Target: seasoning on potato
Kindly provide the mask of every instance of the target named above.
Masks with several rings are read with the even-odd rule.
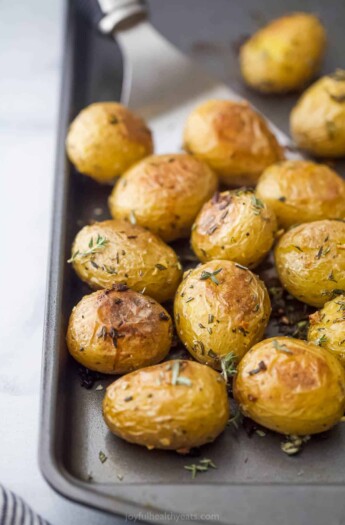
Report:
[[[111,290],[100,290],[83,297],[79,303],[74,308],[70,317],[67,334],[67,345],[70,353],[77,361],[89,369],[108,374],[123,374],[146,366],[153,365],[163,360],[169,352],[172,340],[172,323],[171,318],[164,308],[151,298],[129,289],[123,285],[115,285]]]
[[[184,133],[184,149],[205,162],[218,173],[221,181],[229,186],[248,185],[255,185],[262,171],[270,165],[284,158],[282,149],[262,116],[253,110],[247,101],[238,102],[227,100],[209,100],[196,108],[189,116],[186,123]]]
[[[345,368],[345,295],[340,295],[335,298],[327,302],[322,309],[309,316],[310,323],[308,333],[308,340],[332,352],[337,357]]]
[[[151,230],[167,242],[183,237],[188,237],[194,220],[201,207],[216,191],[218,182],[216,174],[203,162],[187,154],[171,154],[150,156],[134,166],[121,178],[115,187],[109,199],[109,205],[111,214],[114,218],[129,219],[134,212],[137,223]]]
[[[251,346],[260,340],[268,323],[271,310],[269,295],[263,282],[248,269],[234,262],[223,260],[213,260],[186,273],[183,280],[176,293],[174,307],[175,322],[178,335],[192,356],[199,361],[217,369],[221,369],[221,360],[231,352],[238,361]]]
[[[173,298],[182,275],[182,267],[175,252],[159,238],[154,234],[138,225],[120,220],[109,220],[83,227],[75,238],[72,249],[72,255],[70,260],[77,275],[93,289],[111,288],[113,284],[122,283],[138,292],[142,292],[161,302]]]
[[[280,433],[292,435],[308,435],[326,431],[340,421],[344,413],[345,407],[345,371],[337,359],[326,350],[313,344],[300,340],[288,337],[275,337],[263,341],[254,346],[244,357],[238,367],[237,374],[234,381],[234,396],[244,414],[263,426]]]
[[[186,453],[191,449],[213,441],[224,429],[229,417],[229,405],[225,383],[221,375],[208,367],[192,361],[174,360],[130,373],[111,384],[107,389],[103,404],[103,413],[106,424],[114,434],[130,442],[145,446],[149,449],[166,449]]]
[[[297,146],[307,151],[316,156],[325,157],[340,157],[345,156],[345,70],[338,70],[334,73],[323,77],[312,85],[301,97],[292,111],[290,119],[290,127],[292,136]]]
[[[306,83],[313,78],[320,68],[326,45],[326,32],[319,19],[310,13],[296,12],[274,20],[254,34],[240,49],[240,64],[242,76],[247,84],[257,90],[266,93],[282,93],[303,88]]]
[[[90,105],[82,110],[70,125],[66,141],[66,146],[68,157],[78,171],[102,183],[112,182],[117,176],[121,176],[129,167],[146,156],[152,153],[153,145],[151,133],[142,119],[120,104],[113,102],[98,102]]]
[[[345,182],[337,173],[327,166],[308,161],[294,160],[288,160],[273,165],[266,169],[260,178],[256,190],[256,194],[273,209],[276,215],[279,225],[284,228],[301,223],[325,219],[336,219],[345,217]]]
[[[325,220],[306,223],[291,229],[280,238],[275,249],[275,262],[279,278],[283,286],[295,297],[301,301],[316,307],[321,307],[329,300],[345,291],[345,222],[338,220]]]
[[[220,193],[216,193],[212,199],[204,205],[193,226],[191,241],[194,252],[203,263],[213,259],[224,259],[234,261],[250,268],[257,266],[267,255],[273,244],[277,229],[277,224],[274,212],[262,201],[256,195],[252,190],[242,190],[227,191]]]

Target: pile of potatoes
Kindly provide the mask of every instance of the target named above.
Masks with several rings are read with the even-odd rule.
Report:
[[[119,103],[96,103],[86,108],[72,121],[66,143],[68,156],[78,171],[101,183],[115,182],[108,199],[111,219],[84,226],[75,237],[69,261],[80,279],[95,291],[83,297],[71,313],[67,333],[67,346],[74,359],[89,369],[106,374],[121,375],[107,389],[103,403],[103,419],[114,434],[130,442],[152,448],[176,450],[181,453],[215,440],[224,430],[231,415],[228,395],[230,390],[242,413],[264,427],[283,434],[302,436],[322,432],[341,421],[345,408],[345,182],[331,167],[308,160],[289,160],[265,120],[246,101],[209,100],[193,110],[186,120],[183,137],[185,153],[154,154],[152,134],[144,121]],[[241,49],[240,64],[244,79],[253,88],[270,94],[300,89],[317,73],[327,43],[323,26],[315,16],[297,12],[274,21],[247,41]],[[337,156],[345,154],[345,74],[340,71],[319,81],[307,91],[291,114],[292,133],[298,145],[317,155]],[[265,339],[265,331],[270,320],[271,306],[268,289],[253,271],[273,249],[276,270],[283,287],[298,300],[319,309],[311,316],[307,341],[281,336]],[[168,243],[187,237],[200,264],[184,273],[178,255]],[[190,359],[168,359],[175,331],[190,355]]]

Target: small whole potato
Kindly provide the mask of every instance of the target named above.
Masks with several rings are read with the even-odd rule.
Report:
[[[287,337],[277,337],[262,341],[253,347],[240,362],[234,382],[234,396],[244,414],[263,426],[280,433],[291,435],[305,435],[319,433],[327,430],[339,422],[344,413],[345,407],[345,372],[338,360],[326,350],[301,340]]]
[[[267,93],[282,93],[302,88],[318,72],[323,58],[326,45],[326,34],[323,26],[317,17],[308,13],[299,12],[286,15],[273,21],[255,33],[240,49],[240,64],[242,76],[248,85],[259,91]]]
[[[274,212],[250,190],[234,190],[215,194],[213,198],[204,205],[193,226],[191,241],[194,252],[203,263],[213,259],[227,259],[252,268],[256,266],[263,260],[270,250],[273,244],[277,229],[277,224]]]
[[[171,318],[164,308],[154,300],[130,289],[123,285],[115,285],[111,290],[100,290],[84,297],[73,309],[69,322],[67,334],[67,344],[70,354],[81,364],[92,370],[108,374],[123,374],[139,368],[155,364],[163,360],[169,352],[172,340],[172,323]]]
[[[219,176],[221,181],[229,186],[248,185],[255,185],[262,171],[270,165],[284,158],[282,149],[262,116],[253,110],[247,101],[238,102],[227,100],[209,100],[196,108],[189,116],[186,123],[184,133],[184,146],[185,150],[208,164]]]
[[[269,319],[271,308],[268,292],[263,282],[249,270],[242,266],[230,261],[222,260],[213,260],[186,273],[183,280],[176,293],[174,305],[174,315],[177,332],[181,340],[194,358],[217,369],[221,369],[221,359],[231,352],[238,361],[251,346],[262,338]]]
[[[308,332],[308,340],[313,343],[318,345],[332,352],[337,357],[345,368],[345,295],[341,295],[327,302],[322,309],[309,316],[310,324]]]
[[[125,219],[130,219],[131,214],[135,214],[137,223],[151,230],[167,242],[183,237],[188,237],[194,220],[201,207],[216,191],[218,182],[216,174],[204,163],[188,154],[171,154],[169,155],[156,155],[148,157],[127,171],[114,188],[109,200],[109,206],[111,214],[114,218]]]
[[[275,249],[275,262],[278,275],[284,287],[295,297],[301,301],[320,308],[327,301],[345,290],[345,222],[336,220],[325,220],[306,223],[291,229],[280,238]]]
[[[83,227],[75,238],[72,249],[72,255],[70,260],[77,275],[93,289],[111,288],[113,284],[124,284],[138,292],[145,293],[160,302],[164,302],[173,297],[182,275],[182,267],[175,252],[159,238],[154,234],[138,225],[120,220],[108,220]]]
[[[131,165],[153,152],[153,145],[151,133],[142,119],[120,104],[113,102],[100,102],[89,105],[80,112],[70,125],[66,141],[66,146],[68,157],[78,171],[102,183],[112,182],[114,178],[123,174]]]
[[[276,215],[279,225],[284,228],[301,223],[325,219],[336,219],[345,217],[345,181],[327,166],[308,161],[294,160],[288,160],[273,165],[266,169],[260,178],[256,190],[256,194],[273,209]]]
[[[323,77],[306,90],[295,106],[291,113],[290,120],[290,127],[292,136],[296,144],[301,148],[316,156],[327,157],[341,157],[345,155],[345,70],[337,70],[334,74]]]
[[[221,375],[208,367],[192,361],[174,360],[130,373],[111,384],[107,389],[103,404],[103,413],[106,424],[114,434],[130,442],[145,446],[149,449],[166,449],[186,453],[192,448],[214,441],[226,426],[229,416],[229,405],[225,383]]]

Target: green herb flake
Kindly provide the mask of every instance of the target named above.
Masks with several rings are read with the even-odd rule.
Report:
[[[248,270],[249,269],[245,266],[238,263],[235,263],[235,266],[240,269],[244,270]]]
[[[98,234],[95,243],[92,236],[88,244],[89,249],[84,252],[80,252],[79,250],[75,251],[72,256],[67,262],[70,263],[74,262],[77,258],[84,258],[97,252],[103,249],[109,242],[106,238]]]
[[[195,479],[196,475],[199,473],[208,471],[211,468],[215,469],[217,468],[213,461],[211,459],[205,458],[200,460],[198,464],[185,465],[184,468],[185,469],[191,472],[192,476],[192,479]]]
[[[221,366],[222,375],[225,381],[228,382],[229,378],[234,376],[237,372],[236,366],[237,364],[237,359],[234,353],[230,351],[227,355],[220,360]]]
[[[172,365],[172,371],[171,384],[174,385],[180,385],[191,386],[192,382],[189,378],[182,376],[179,375],[180,371],[180,363],[179,361],[175,361]]]
[[[155,266],[158,270],[162,271],[167,270],[167,267],[162,264],[158,263],[156,264],[155,265]]]
[[[202,271],[200,278],[200,280],[205,280],[209,279],[213,282],[218,286],[220,284],[217,278],[216,277],[222,270],[222,268],[220,268],[212,272],[206,271]]]
[[[277,340],[274,340],[272,343],[273,347],[277,350],[281,352],[283,352],[287,354],[293,354],[293,352],[292,351],[288,349],[288,347],[284,344],[279,343]]]
[[[291,436],[286,436],[286,441],[281,443],[281,450],[288,455],[294,455],[299,453],[302,449],[305,443],[306,443],[310,440],[310,436],[309,435],[303,436],[293,435],[289,435]]]
[[[254,195],[252,195],[251,200],[255,215],[259,215],[264,207],[264,203],[258,198]]]
[[[104,464],[107,460],[108,459],[104,452],[102,451],[100,451],[99,454],[99,459],[102,464]]]
[[[315,342],[315,344],[322,347],[323,345],[327,343],[328,339],[328,337],[324,334],[318,338]]]

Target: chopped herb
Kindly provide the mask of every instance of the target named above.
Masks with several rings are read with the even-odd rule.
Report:
[[[100,338],[101,338],[105,339],[107,335],[107,331],[106,326],[102,326],[102,327],[98,333],[97,332],[97,337]]]
[[[200,460],[199,459],[199,464],[195,464],[187,465],[184,466],[185,469],[191,472],[192,476],[192,479],[195,479],[197,473],[201,472],[205,472],[209,470],[209,468],[217,469],[215,468],[217,468],[213,461],[211,459],[205,458]]]
[[[167,270],[167,267],[159,263],[155,264],[155,266],[158,270],[162,271]]]
[[[324,334],[318,338],[315,342],[316,345],[321,346],[322,346],[327,343],[328,339],[328,337]]]
[[[255,432],[258,436],[263,437],[267,436],[266,435],[266,433],[262,430],[260,429],[256,429]]]
[[[202,341],[198,340],[194,340],[193,343],[193,347],[197,352],[199,348],[199,350],[202,355],[206,354],[205,353],[205,347]]]
[[[260,305],[258,302],[253,309],[253,311],[254,313],[259,311],[260,309]]]
[[[159,319],[165,321],[169,321],[169,317],[165,312],[161,312],[159,315]]]
[[[303,252],[303,250],[300,246],[296,245],[292,246],[299,251],[302,252]]]
[[[99,454],[99,459],[102,464],[106,462],[108,458],[107,457],[103,451],[100,451]]]
[[[208,324],[212,324],[214,321],[214,316],[213,314],[209,314],[208,317]]]
[[[235,413],[229,420],[227,424],[228,426],[233,425],[235,428],[237,430],[242,422],[243,418],[243,416],[241,412],[238,407]]]
[[[219,225],[215,225],[211,226],[207,232],[208,235],[211,235],[217,230],[218,226]]]
[[[274,348],[279,351],[284,352],[288,354],[293,354],[293,352],[292,351],[288,349],[288,347],[284,344],[279,343],[277,340],[274,340],[272,343]]]
[[[186,303],[190,302],[194,300],[194,297],[189,297],[186,301]]]
[[[257,374],[262,371],[266,371],[267,369],[267,368],[266,364],[262,361],[260,361],[257,368],[250,371],[249,370],[249,375],[251,376]]]
[[[228,382],[229,378],[234,376],[237,372],[236,366],[237,362],[236,356],[233,352],[229,352],[225,357],[221,358],[220,363],[221,363],[222,377],[223,375],[225,381]]]
[[[333,270],[332,270],[329,275],[328,278],[328,280],[335,282],[337,282],[334,276]]]
[[[190,379],[186,377],[182,376],[179,375],[180,371],[180,362],[175,360],[172,366],[172,371],[171,384],[174,385],[180,385],[191,386],[192,383]]]
[[[247,267],[242,265],[238,263],[235,263],[235,266],[240,269],[244,270],[248,270],[248,269]]]
[[[220,273],[222,270],[222,268],[220,268],[212,272],[206,271],[202,271],[200,278],[200,280],[205,280],[209,279],[217,285],[219,285],[219,281],[217,280],[216,275]]]
[[[88,244],[89,248],[89,249],[83,252],[78,251],[74,252],[72,256],[67,262],[70,263],[74,261],[78,258],[84,258],[95,253],[104,248],[109,241],[104,237],[99,234],[98,235],[95,242],[94,241],[92,236]]]
[[[137,223],[136,215],[135,214],[134,210],[131,210],[129,218],[131,224],[134,225]]]
[[[264,203],[258,198],[254,195],[252,195],[251,199],[252,205],[254,209],[254,213],[257,215],[259,215],[261,213],[261,209],[265,208],[264,207]]]
[[[321,257],[325,256],[329,253],[330,249],[330,247],[327,247],[321,246],[318,251],[317,255],[315,257],[316,259],[320,259]]]
[[[298,453],[302,450],[304,444],[310,440],[310,436],[309,435],[303,436],[292,435],[290,436],[286,436],[286,441],[281,443],[281,450],[288,455],[294,455]]]

